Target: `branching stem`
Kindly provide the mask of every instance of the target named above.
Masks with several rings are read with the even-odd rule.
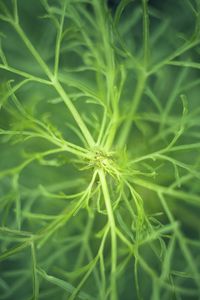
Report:
[[[16,23],[12,23],[15,29],[35,59],[37,61],[44,72],[50,80],[58,93],[61,97],[66,105],[70,111],[81,131],[87,142],[90,147],[93,147],[95,143],[87,127],[83,121],[79,113],[66,93],[62,86],[54,76],[51,71],[38,52],[27,37],[20,25]],[[57,65],[58,63],[58,59],[57,57],[56,64]]]

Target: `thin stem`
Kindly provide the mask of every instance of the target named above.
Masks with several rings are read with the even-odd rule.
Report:
[[[73,116],[81,131],[85,139],[91,148],[95,145],[95,144],[94,140],[89,131],[87,127],[83,121],[80,115],[75,107],[69,98],[62,86],[58,81],[54,81],[54,86],[56,90],[61,97],[68,108]]]
[[[196,266],[196,264],[190,252],[186,242],[185,243],[185,239],[180,230],[178,227],[176,227],[174,228],[175,234],[176,236],[179,241],[180,247],[183,253],[183,254],[195,276],[196,283],[198,288],[200,289],[200,275]],[[159,198],[164,209],[169,220],[172,224],[175,222],[174,216],[173,216],[165,199],[162,194],[163,193],[158,193]]]
[[[183,44],[183,46],[174,51],[175,52],[171,54],[164,59],[152,68],[152,70],[150,70],[148,74],[150,75],[156,73],[159,69],[168,64],[175,58],[179,56],[192,48],[200,43],[200,41],[198,40],[196,40],[192,42],[185,42],[185,44]]]
[[[107,112],[106,108],[104,108],[103,113],[103,115],[101,125],[99,132],[98,138],[97,141],[97,145],[100,145],[102,141],[103,136],[105,132],[106,123],[107,119]]]
[[[14,14],[14,19],[16,23],[19,23],[18,9],[17,4],[17,0],[13,0]]]
[[[48,80],[38,77],[35,76],[28,73],[12,67],[10,66],[5,65],[1,64],[0,65],[0,69],[5,70],[7,71],[23,77],[27,79],[27,80],[34,81],[40,83],[42,83],[48,85],[52,85],[52,82]]]
[[[179,199],[184,201],[188,203],[190,203],[190,205],[200,206],[200,200],[199,195],[193,194],[188,194],[187,192],[174,190],[174,189],[159,185],[146,181],[142,179],[136,178],[138,179],[134,179],[134,184],[138,185],[147,189],[157,192],[171,196],[171,197],[176,199],[178,201]]]
[[[33,240],[31,243],[32,265],[32,270],[33,276],[32,274],[33,288],[33,300],[37,300],[39,297],[39,284],[37,272],[37,263],[36,259],[35,246]]]
[[[54,72],[55,79],[56,77],[57,79],[58,73],[59,64],[60,56],[60,52],[62,37],[63,28],[65,16],[66,7],[67,3],[67,0],[65,0],[63,5],[61,18],[56,41],[55,54]]]
[[[119,116],[117,110],[113,115],[111,120],[110,123],[109,133],[105,143],[105,146],[104,146],[107,151],[109,151],[112,146],[113,142],[114,141],[118,126],[119,120]]]
[[[147,67],[149,58],[149,47],[150,49],[149,42],[149,22],[148,7],[147,0],[142,0],[143,16],[143,52],[144,66]]]
[[[45,133],[41,130],[38,130],[38,132],[24,131],[6,131],[0,129],[0,135],[6,135],[15,136],[13,135],[27,136],[27,139],[34,138],[42,138],[47,140],[51,143],[59,147],[56,151],[60,152],[65,151],[75,155],[79,157],[82,157],[86,159],[90,159],[91,157],[90,153],[85,149],[75,145],[75,144],[68,142],[64,140],[61,140],[55,137],[56,136],[49,135]]]
[[[111,298],[112,300],[116,300],[117,298],[116,278],[117,257],[117,247],[116,228],[111,201],[108,189],[106,178],[104,171],[101,169],[98,171],[102,189],[103,194],[105,202],[110,227],[111,231],[111,279]]]
[[[3,169],[0,173],[0,178],[10,175],[11,175],[22,172],[25,168],[35,160],[39,159],[37,158],[43,158],[41,157],[46,156],[54,154],[61,152],[66,151],[66,149],[62,148],[63,149],[60,148],[56,149],[52,149],[44,152],[38,153],[30,158],[26,160],[22,163],[19,165],[15,167],[4,170]]]
[[[18,33],[29,50],[47,76],[51,81],[56,90],[61,97],[73,116],[75,120],[82,132],[86,140],[90,147],[93,147],[95,143],[87,127],[83,121],[79,113],[66,93],[61,85],[55,78],[51,71],[38,52],[34,47],[22,29],[19,24],[13,23],[13,25],[15,29]]]
[[[131,128],[133,119],[136,112],[138,108],[143,92],[146,80],[146,75],[144,72],[140,72],[140,74],[136,88],[132,104],[130,108],[129,113],[125,122],[121,130],[120,135],[118,142],[118,145],[121,149],[126,144]]]
[[[42,58],[38,52],[32,44],[31,42],[27,37],[25,33],[19,24],[13,23],[13,25],[15,29],[23,41],[26,46],[29,50],[30,52],[38,63],[44,72],[48,77],[51,81],[53,81],[53,77],[52,73],[47,65]]]

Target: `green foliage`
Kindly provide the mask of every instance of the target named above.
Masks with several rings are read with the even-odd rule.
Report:
[[[88,299],[110,300],[125,299],[167,299],[200,299],[199,221],[200,197],[200,139],[199,127],[200,113],[199,104],[200,0],[161,1],[153,5],[153,1],[141,0],[121,0],[114,10],[103,0],[74,0],[6,1],[0,0],[0,193],[0,299]]]

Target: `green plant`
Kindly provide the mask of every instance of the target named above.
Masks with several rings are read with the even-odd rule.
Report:
[[[0,168],[0,240],[0,299],[153,299],[199,299],[200,292],[199,221],[200,194],[199,181],[200,177],[199,106],[199,65],[198,61],[200,50],[200,0],[168,1],[169,6],[163,1],[156,6],[146,0],[121,0],[115,10],[108,7],[105,0],[76,0],[6,1],[0,0],[0,26],[1,30],[0,65],[1,82],[0,89],[0,143],[1,149]]]

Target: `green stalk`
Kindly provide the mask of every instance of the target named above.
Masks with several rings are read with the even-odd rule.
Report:
[[[30,41],[21,27],[18,23],[13,23],[11,24],[15,27],[14,28],[19,35],[23,41],[27,48],[38,63],[44,72],[51,81],[53,81],[53,75],[46,63],[45,63],[40,55]]]
[[[60,20],[60,24],[57,35],[55,50],[55,56],[54,69],[54,73],[56,79],[58,75],[59,64],[60,60],[60,51],[62,39],[63,27],[64,26],[65,14],[66,9],[67,1],[65,0],[63,5],[61,18]]]
[[[147,67],[149,58],[149,52],[150,48],[149,41],[149,19],[148,10],[148,6],[147,4],[148,0],[142,0],[143,16],[143,50],[144,66]]]
[[[109,224],[111,232],[111,300],[115,300],[119,297],[117,297],[116,278],[117,257],[117,244],[116,231],[116,226],[114,217],[113,212],[111,201],[107,184],[106,177],[104,171],[101,169],[98,171],[100,180],[106,208],[107,211]]]
[[[111,124],[108,136],[105,143],[105,146],[104,146],[107,151],[109,151],[113,144],[113,140],[114,141],[118,126],[119,115],[117,109],[114,113],[110,122]]]
[[[133,100],[132,107],[130,108],[130,112],[127,117],[127,120],[124,122],[119,139],[118,145],[121,149],[125,145],[129,136],[133,119],[139,105],[142,95],[146,81],[147,76],[146,73],[147,68],[149,59],[149,47],[150,49],[149,42],[149,22],[148,9],[147,0],[142,0],[143,18],[143,64],[144,68],[143,70],[139,70],[138,78],[138,82],[136,88]]]
[[[123,148],[125,145],[129,136],[133,120],[135,114],[138,108],[143,92],[146,80],[146,74],[143,72],[141,72],[139,77],[135,92],[132,105],[130,108],[129,113],[125,121],[121,130],[118,142],[118,144],[117,144],[119,148]]]
[[[36,269],[37,271],[37,263],[35,250],[35,246],[33,240],[31,243],[31,247],[32,263],[32,277],[33,293],[33,300],[38,300],[39,298],[39,282],[37,273]]]
[[[84,137],[88,144],[91,148],[94,147],[95,143],[95,142],[89,131],[87,127],[83,121],[79,113],[73,104],[63,88],[59,81],[55,81],[54,84],[54,86],[56,90],[63,100],[66,105],[70,111],[75,120],[79,127]]]
[[[45,73],[52,83],[52,84],[58,93],[61,97],[71,113],[80,129],[89,146],[93,147],[95,143],[87,127],[83,121],[79,113],[69,98],[61,85],[56,79],[49,68],[40,55],[34,47],[22,29],[19,24],[13,23],[13,25],[15,29],[16,30],[30,52],[39,64]]]

